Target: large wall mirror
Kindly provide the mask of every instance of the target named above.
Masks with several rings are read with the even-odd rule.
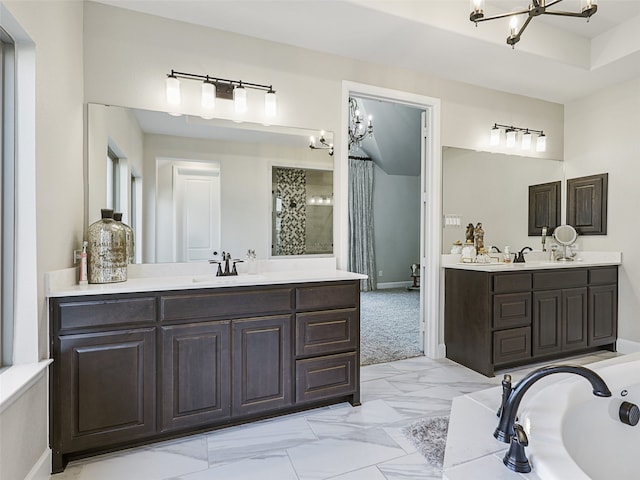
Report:
[[[443,224],[442,253],[450,253],[452,244],[457,241],[465,242],[465,227],[471,222],[474,226],[481,222],[484,232],[484,243],[487,248],[494,245],[502,249],[509,245],[512,251],[518,251],[525,246],[529,246],[536,250],[541,250],[541,237],[528,235],[528,202],[529,186],[564,180],[564,165],[562,161],[476,151],[450,147],[443,147],[442,157],[443,195],[443,213],[445,217]],[[447,225],[447,216],[459,220],[459,226]]]
[[[325,150],[309,149],[309,138],[321,129],[261,125],[189,116],[172,116],[167,113],[89,103],[87,118],[87,149],[85,194],[86,202],[85,222],[87,226],[100,218],[100,209],[107,207],[123,212],[123,221],[133,227],[136,233],[136,263],[203,261],[210,258],[213,251],[227,251],[237,258],[242,258],[250,248],[260,258],[299,255],[333,255],[333,157]],[[297,188],[305,196],[295,224],[299,235],[301,226],[310,227],[304,234],[304,248],[293,251],[273,248],[283,235],[291,236],[281,225],[275,229],[274,174],[278,169],[300,171],[305,178],[305,189]]]

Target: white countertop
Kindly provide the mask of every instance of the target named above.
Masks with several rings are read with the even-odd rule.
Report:
[[[494,261],[490,263],[465,263],[461,262],[461,255],[455,255],[447,254],[442,256],[441,264],[443,268],[448,268],[481,271],[486,272],[496,272],[526,270],[558,269],[616,265],[621,265],[622,261],[622,256],[621,252],[579,252],[573,261],[547,261],[548,253],[536,251],[525,254],[525,263],[507,263]]]
[[[335,258],[330,258],[312,262],[297,261],[291,262],[276,261],[272,263],[265,261],[261,264],[257,274],[240,273],[236,276],[216,277],[214,267],[208,264],[177,264],[133,265],[129,267],[129,277],[126,282],[82,285],[77,285],[77,269],[73,268],[54,272],[46,273],[46,297],[54,297],[146,292],[209,288],[268,285],[366,279],[365,275],[335,269]]]

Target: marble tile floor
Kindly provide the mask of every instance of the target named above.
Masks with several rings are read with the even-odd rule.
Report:
[[[410,359],[361,367],[361,406],[355,407],[345,403],[160,443],[71,462],[63,473],[52,475],[49,480],[243,480],[266,479],[291,480],[378,480],[441,479],[441,472],[431,467],[402,434],[402,428],[422,418],[449,414],[453,397],[500,385],[501,374],[488,378],[446,359],[432,360],[424,356]],[[587,364],[617,355],[609,351],[561,361],[582,364]],[[537,365],[510,372],[515,382]]]

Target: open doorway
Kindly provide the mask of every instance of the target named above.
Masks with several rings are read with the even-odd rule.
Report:
[[[349,231],[349,176],[348,125],[348,105],[349,97],[356,97],[379,102],[382,106],[388,102],[390,108],[395,104],[418,110],[420,114],[420,167],[418,196],[419,200],[419,216],[413,220],[419,227],[419,249],[418,261],[414,261],[403,267],[407,269],[407,279],[411,281],[410,273],[411,263],[420,263],[419,321],[418,343],[424,354],[432,358],[444,357],[444,350],[439,325],[440,280],[439,265],[441,214],[441,164],[439,132],[440,103],[438,99],[351,82],[343,82],[343,104],[341,150],[339,169],[340,197],[345,199],[339,214],[345,232]],[[348,238],[342,238],[339,245],[339,260],[341,268],[348,268],[350,249]],[[392,310],[387,319],[392,328],[394,320]],[[397,240],[404,233],[400,231],[391,232]],[[379,278],[379,270],[376,266],[374,272],[376,284]]]
[[[361,305],[361,365],[393,361],[423,355],[422,344],[420,340],[420,296],[419,287],[421,192],[421,124],[424,108],[383,99],[352,95],[349,99],[350,117],[349,162],[349,270],[368,274],[369,278],[362,282]],[[365,121],[369,126],[367,131],[360,127]]]

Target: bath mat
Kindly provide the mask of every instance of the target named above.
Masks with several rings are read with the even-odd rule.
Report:
[[[448,428],[449,416],[442,416],[425,419],[408,426],[403,429],[404,434],[424,457],[431,466],[442,469]]]

